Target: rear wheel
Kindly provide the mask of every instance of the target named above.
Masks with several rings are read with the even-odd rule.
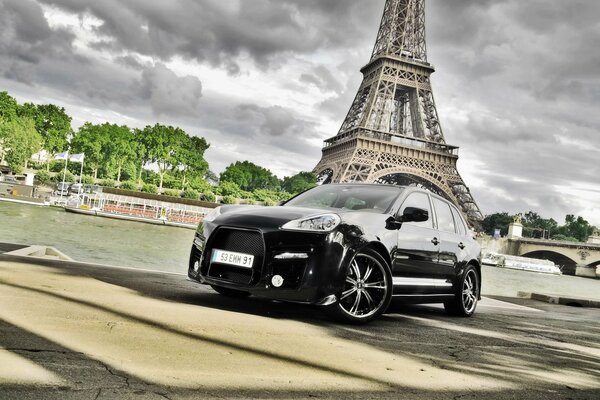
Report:
[[[346,322],[358,324],[369,322],[383,313],[389,305],[392,295],[392,278],[390,268],[388,264],[379,253],[370,249],[364,249],[355,255],[348,268],[342,292],[338,297],[338,301],[329,307],[329,311],[336,317]]]
[[[235,298],[244,298],[249,296],[251,294],[248,292],[222,287],[214,285],[210,286],[218,293],[225,296]]]
[[[480,286],[479,280],[479,276],[474,266],[469,265],[463,274],[456,291],[454,300],[444,303],[445,310],[450,314],[453,315],[465,317],[471,317],[474,313],[478,302]]]

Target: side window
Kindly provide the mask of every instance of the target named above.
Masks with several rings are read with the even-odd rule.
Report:
[[[461,236],[466,236],[467,234],[467,230],[463,219],[459,212],[455,207],[451,207],[452,213],[454,217],[454,219],[458,232]]]
[[[421,222],[414,222],[406,223],[414,226],[418,226],[428,228],[433,228],[433,223],[432,212],[429,200],[428,194],[416,192],[409,195],[402,205],[399,214],[401,216],[405,208],[410,207],[414,207],[424,209],[428,211],[430,217],[427,221]]]
[[[454,221],[450,207],[447,203],[433,197],[433,201],[436,212],[438,225],[438,229],[441,231],[456,233],[455,228]]]

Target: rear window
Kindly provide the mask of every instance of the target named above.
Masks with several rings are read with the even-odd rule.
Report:
[[[310,190],[294,198],[284,205],[288,206],[314,208],[326,208],[346,210],[357,210],[369,212],[382,213],[388,210],[396,199],[401,194],[402,189],[392,186],[378,185],[366,186],[323,185]]]

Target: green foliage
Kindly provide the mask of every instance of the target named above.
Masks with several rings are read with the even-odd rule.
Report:
[[[84,175],[82,181],[85,184],[91,185],[95,184],[95,181],[93,177],[88,175]]]
[[[278,192],[278,199],[281,201],[286,201],[292,198],[294,195],[290,193],[283,191],[282,192]]]
[[[76,180],[74,174],[73,174],[69,171],[67,171],[64,178],[64,182],[76,183],[75,182]],[[56,183],[63,182],[63,172],[53,175],[55,176],[51,179]]]
[[[232,182],[225,181],[220,183],[219,186],[217,186],[215,191],[217,195],[224,196],[232,196],[238,198],[242,196],[242,191],[238,185]]]
[[[263,202],[264,207],[265,206],[274,206],[278,203],[277,202],[271,199],[268,199]]]
[[[588,221],[581,217],[577,217],[570,214],[565,217],[565,225],[559,227],[557,233],[568,237],[576,238],[578,241],[585,242],[592,234],[595,229]]]
[[[40,185],[47,185],[51,184],[53,180],[51,175],[47,172],[45,170],[41,170],[36,173],[35,177],[35,181]]]
[[[508,212],[502,212],[489,215],[485,217],[482,223],[482,228],[484,231],[486,233],[493,236],[495,229],[501,229],[501,236],[505,236],[508,234],[508,230],[509,224],[513,222],[514,217],[508,214]]]
[[[10,121],[14,120],[17,116],[17,112],[18,106],[17,101],[6,92],[0,92],[0,118],[6,121]]]
[[[249,205],[254,205],[256,204],[256,200],[252,198],[248,198],[244,200],[245,203]]]
[[[114,180],[110,179],[105,179],[101,181],[101,186],[110,188],[114,188],[116,186],[116,182]]]
[[[120,189],[128,190],[132,190],[133,191],[137,190],[137,183],[133,181],[125,181],[120,184]]]
[[[221,184],[225,182],[232,182],[236,184],[242,189],[248,191],[254,191],[258,189],[276,190],[280,190],[280,181],[272,172],[248,161],[244,161],[242,162],[237,162],[228,166],[220,177]]]
[[[175,127],[157,124],[153,126],[147,126],[142,130],[136,131],[136,139],[145,147],[145,161],[155,163],[159,170],[159,186],[162,190],[164,175],[167,169],[179,166],[178,151],[181,152],[181,145],[185,140],[184,138],[189,136],[182,129]]]
[[[80,153],[85,153],[85,164],[92,169],[94,178],[98,178],[98,170],[108,163],[107,154],[105,150],[108,146],[110,138],[110,133],[111,125],[107,123],[102,125],[95,125],[88,122],[84,124],[74,136],[71,142],[71,153],[77,154]]]
[[[282,184],[282,189],[288,192],[293,194],[297,194],[303,192],[316,186],[317,179],[317,175],[311,172],[301,172],[297,174],[290,177],[284,177]]]
[[[136,181],[138,177],[138,173],[139,169],[137,163],[133,161],[128,161],[123,164],[122,170],[121,179],[125,181]]]
[[[25,116],[32,118],[35,122],[35,128],[43,139],[43,148],[53,155],[59,152],[65,151],[68,147],[68,135],[72,133],[71,123],[72,119],[66,112],[65,109],[52,104],[40,105],[36,105],[31,103],[27,103],[18,108],[18,115]]]
[[[266,190],[261,189],[254,191],[254,197],[259,201],[263,202],[268,200],[272,200],[273,202],[276,198],[277,200],[277,196],[274,192]]]
[[[158,193],[158,189],[156,185],[152,184],[144,184],[142,187],[141,191],[145,193],[157,194]]]
[[[189,178],[188,185],[189,188],[196,190],[201,193],[212,192],[213,188],[206,180],[198,176],[193,176]]]
[[[163,180],[163,187],[165,188],[182,190],[181,182],[180,180],[168,173],[165,173]]]
[[[177,197],[179,197],[181,192],[178,190],[170,189],[166,189],[163,194],[166,196]]]
[[[16,117],[10,120],[4,119],[0,119],[0,160],[4,160],[14,173],[20,173],[30,159],[32,155],[41,149],[42,139],[38,132],[36,131],[34,122],[31,118],[23,117]]]
[[[595,229],[590,223],[581,217],[576,217],[573,215],[567,215],[565,219],[565,225],[561,226],[553,219],[544,219],[534,212],[530,211],[520,215],[523,228],[523,234],[525,237],[540,238],[551,238],[555,240],[576,241],[585,242]],[[493,235],[495,228],[501,229],[501,235],[505,236],[508,232],[508,226],[514,221],[515,215],[510,215],[506,212],[487,215],[482,223],[485,233]]]
[[[562,234],[557,234],[552,236],[552,240],[560,241],[575,242],[579,242],[579,240],[578,239],[574,237],[570,237]]]
[[[108,125],[106,128],[107,142],[104,147],[105,155],[105,163],[112,165],[117,169],[117,181],[120,181],[123,167],[127,164],[136,159],[137,155],[137,144],[133,132],[126,126]]]
[[[141,178],[143,182],[148,183],[154,184],[158,186],[160,179],[159,175],[153,171],[144,169],[142,172]]]
[[[179,141],[174,158],[177,163],[177,167],[181,172],[181,186],[185,189],[188,184],[188,177],[192,174],[200,178],[204,176],[208,170],[208,164],[204,157],[204,153],[209,147],[209,145],[204,138],[195,136],[191,137],[186,134],[180,136]]]
[[[200,196],[198,192],[194,190],[188,189],[183,192],[182,197],[188,199],[192,199],[196,200],[199,199],[199,195]]]
[[[202,200],[209,202],[213,202],[213,204],[216,200],[216,195],[211,192],[204,192],[202,195]]]
[[[237,204],[237,198],[233,196],[225,196],[224,198],[223,196],[222,203],[225,204]]]

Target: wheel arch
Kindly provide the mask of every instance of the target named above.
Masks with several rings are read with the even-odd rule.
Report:
[[[388,263],[388,266],[391,270],[391,257],[389,252],[385,245],[383,243],[375,241],[372,241],[363,246],[361,250],[367,248],[371,249],[375,251],[382,256],[387,263]]]

